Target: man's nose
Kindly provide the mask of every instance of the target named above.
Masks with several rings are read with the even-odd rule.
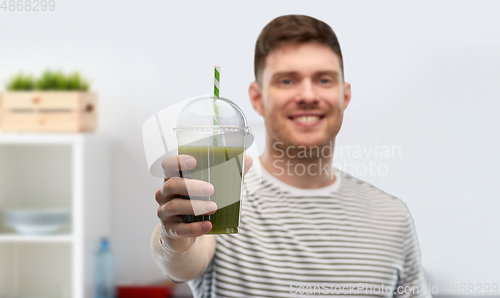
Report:
[[[314,86],[311,80],[303,80],[300,85],[299,92],[297,95],[297,101],[300,103],[313,103],[318,101],[316,93],[314,89]]]

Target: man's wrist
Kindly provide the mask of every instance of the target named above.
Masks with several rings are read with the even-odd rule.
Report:
[[[168,236],[165,230],[162,225],[160,230],[159,241],[159,245],[163,251],[169,254],[174,254],[178,257],[188,253],[189,251],[195,244],[197,242],[196,239],[191,243],[192,239],[180,238],[173,239]],[[182,249],[172,249],[171,245],[177,248],[184,248]],[[177,240],[180,243],[176,243]]]

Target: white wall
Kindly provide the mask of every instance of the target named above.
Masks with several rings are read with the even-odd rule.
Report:
[[[213,64],[222,65],[221,96],[229,98],[240,105],[255,128],[262,131],[262,122],[248,102],[247,87],[253,76],[253,50],[256,38],[264,25],[276,16],[291,13],[308,14],[329,23],[338,34],[344,54],[346,79],[353,84],[353,95],[337,144],[355,150],[356,146],[384,150],[383,146],[396,146],[401,152],[389,158],[376,157],[367,151],[360,157],[345,155],[345,162],[354,166],[353,174],[403,199],[409,205],[417,225],[424,267],[432,283],[460,282],[473,283],[497,282],[500,275],[500,241],[498,237],[500,198],[498,187],[500,161],[498,134],[499,120],[494,116],[500,108],[498,83],[500,79],[500,21],[498,17],[500,3],[496,1],[441,1],[437,2],[361,1],[259,1],[138,1],[56,0],[56,10],[52,12],[0,12],[0,83],[19,70],[30,71],[37,74],[47,67],[60,68],[65,71],[80,70],[94,81],[93,89],[100,94],[100,132],[108,133],[115,140],[114,171],[114,231],[113,244],[117,259],[117,278],[119,282],[131,281],[144,282],[161,279],[162,275],[153,263],[149,250],[150,233],[157,222],[154,193],[162,181],[148,174],[142,146],[141,125],[150,114],[179,100],[211,91]],[[363,174],[363,167],[371,162],[388,174]]]

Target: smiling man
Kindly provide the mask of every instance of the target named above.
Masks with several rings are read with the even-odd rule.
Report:
[[[260,159],[262,167],[262,182],[257,190],[243,201],[240,233],[232,235],[205,235],[212,227],[210,222],[183,223],[182,215],[193,214],[191,203],[179,197],[187,194],[187,187],[198,195],[210,196],[214,191],[213,186],[206,182],[180,179],[178,169],[193,169],[197,161],[188,156],[167,157],[162,164],[166,175],[165,184],[156,193],[160,222],[153,234],[152,241],[153,256],[165,275],[177,282],[188,281],[195,297],[285,297],[318,295],[327,296],[334,295],[400,297],[430,297],[420,261],[420,250],[413,220],[405,202],[331,166],[335,139],[341,128],[344,112],[351,100],[351,85],[344,80],[342,53],[336,35],[327,24],[311,17],[300,15],[288,15],[276,18],[263,29],[257,40],[255,52],[255,81],[250,84],[249,96],[255,110],[264,118],[266,129],[266,147]],[[217,207],[213,202],[197,201],[210,215],[217,211]],[[245,184],[256,184],[255,166],[245,178]],[[247,157],[245,169],[252,163]]]
[[[316,188],[325,186],[334,182],[333,168],[328,166],[334,153],[332,143],[339,131],[343,120],[343,113],[351,99],[351,87],[343,78],[343,66],[339,44],[333,40],[334,36],[329,36],[327,32],[319,32],[315,34],[325,34],[323,42],[320,38],[301,43],[299,38],[307,38],[307,33],[313,36],[314,32],[290,32],[291,36],[284,38],[284,33],[289,25],[285,19],[278,19],[263,30],[261,36],[267,36],[267,41],[258,39],[255,56],[255,71],[256,81],[251,83],[249,93],[254,109],[265,119],[266,129],[266,149],[261,157],[262,164],[269,172],[279,174],[286,171],[288,175],[280,175],[279,179],[294,186],[305,188]],[[303,176],[291,169],[305,169],[309,175]],[[273,51],[266,50],[266,42],[273,45]],[[283,26],[282,30],[273,27],[278,25]],[[331,45],[324,44],[330,39]],[[311,30],[314,28],[303,28],[302,30]],[[295,18],[289,17],[288,22]]]

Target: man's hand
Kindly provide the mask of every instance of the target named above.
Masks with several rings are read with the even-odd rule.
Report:
[[[209,215],[214,214],[218,208],[215,202],[198,200],[187,200],[180,197],[183,196],[190,196],[207,197],[213,195],[214,189],[213,184],[199,180],[180,178],[180,171],[190,170],[196,168],[196,159],[188,155],[178,155],[176,156],[168,156],[162,162],[162,166],[165,176],[164,183],[162,187],[156,191],[155,198],[159,205],[157,214],[161,222],[161,241],[165,249],[174,252],[183,252],[189,249],[198,237],[210,232],[212,228],[212,224],[208,221],[188,223],[183,223],[184,215],[196,215],[200,215],[204,214]],[[248,172],[253,162],[251,156],[245,156],[245,171],[244,176]]]

